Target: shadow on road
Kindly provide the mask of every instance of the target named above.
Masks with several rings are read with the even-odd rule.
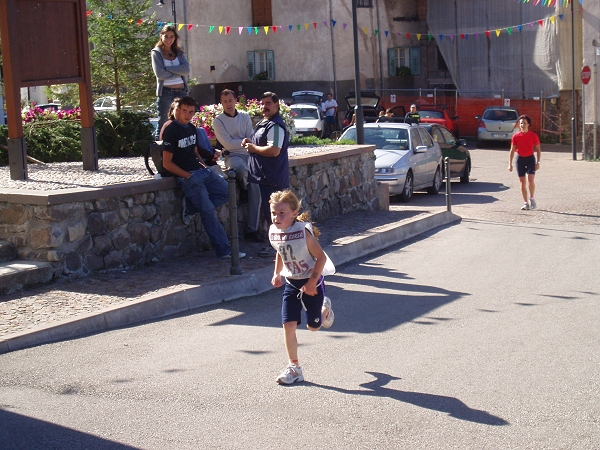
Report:
[[[0,447],[6,449],[32,449],[71,448],[111,450],[123,450],[136,448],[62,426],[0,409]]]
[[[345,394],[380,397],[389,398],[414,405],[418,407],[424,408],[445,413],[452,417],[457,419],[486,425],[499,426],[509,425],[509,422],[499,417],[493,415],[485,411],[473,409],[469,407],[461,401],[455,398],[446,396],[392,389],[385,386],[392,381],[402,379],[387,374],[376,372],[364,372],[376,378],[373,381],[361,384],[360,387],[365,389],[346,389],[330,386],[321,385],[310,382],[304,382],[303,385],[316,387]]]

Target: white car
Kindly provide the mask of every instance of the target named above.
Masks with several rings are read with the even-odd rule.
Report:
[[[477,144],[478,148],[482,148],[484,141],[507,142],[511,142],[513,135],[519,132],[518,120],[519,114],[517,110],[511,107],[492,106],[486,108],[481,116],[475,116],[478,120],[477,139]]]
[[[290,108],[294,118],[294,122],[296,130],[296,134],[300,136],[316,136],[322,139],[324,132],[324,114],[319,106],[315,104],[300,103],[291,105]]]
[[[105,96],[107,97],[102,97],[93,102],[93,108],[96,112],[107,111],[116,111],[116,97],[112,96]]]
[[[364,123],[364,136],[365,144],[375,145],[375,179],[388,185],[390,196],[398,196],[401,201],[409,201],[413,194],[414,190],[426,189],[428,193],[434,195],[438,193],[442,184],[442,153],[440,147],[432,138],[425,128],[415,124],[388,122]],[[344,132],[339,140],[348,139],[356,141],[356,129],[354,124]]]

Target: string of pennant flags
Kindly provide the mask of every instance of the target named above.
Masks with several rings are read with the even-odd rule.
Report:
[[[121,19],[87,10],[87,16],[104,17],[115,20],[125,20],[129,23],[140,26],[145,23],[157,25],[160,30],[164,25],[175,26],[179,32],[184,28],[190,31],[194,28],[206,28],[209,34],[216,33],[223,35],[234,34],[237,28],[238,35],[254,35],[274,33],[307,31],[322,28],[334,29],[338,22],[334,20],[320,22],[315,22],[283,26],[284,25],[264,26],[260,27],[254,26],[239,26],[203,25],[139,19]],[[549,24],[554,24],[557,20],[564,20],[564,14],[560,13],[540,20],[510,26],[476,32],[449,34],[436,34],[440,41],[446,38],[453,40],[460,37],[461,40],[468,40],[470,36],[477,38],[482,34],[490,38],[493,33],[498,37],[504,34],[512,35],[514,31],[522,32],[525,27],[531,29],[535,26],[543,27]],[[430,40],[435,36],[431,33],[416,33],[384,30],[383,34],[387,38],[394,34],[410,39],[414,37],[419,41],[423,38]],[[566,6],[571,0],[517,0],[520,2],[552,7],[561,2]],[[370,31],[368,27],[360,28],[367,36]],[[374,28],[371,32],[376,36],[380,34],[380,30]],[[349,24],[342,22],[342,29],[346,30]],[[581,4],[583,0],[578,0]]]

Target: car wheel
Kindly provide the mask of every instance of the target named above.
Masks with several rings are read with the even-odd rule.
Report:
[[[399,196],[399,200],[403,202],[408,202],[412,196],[413,194],[413,176],[412,172],[409,171],[406,176],[404,187],[402,192]]]
[[[460,183],[469,183],[470,179],[471,162],[468,158],[465,162],[465,166],[464,171],[461,177],[460,178]]]
[[[442,184],[442,179],[441,175],[439,166],[436,170],[433,180],[433,185],[427,189],[428,194],[434,195],[438,194]]]

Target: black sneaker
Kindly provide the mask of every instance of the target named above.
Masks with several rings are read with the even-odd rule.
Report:
[[[255,230],[255,231],[246,232],[245,235],[245,240],[251,242],[260,243],[264,243],[265,239],[260,235],[259,231]]]
[[[264,247],[258,254],[259,256],[264,258],[275,257],[276,253],[275,249],[274,249],[271,247]]]

